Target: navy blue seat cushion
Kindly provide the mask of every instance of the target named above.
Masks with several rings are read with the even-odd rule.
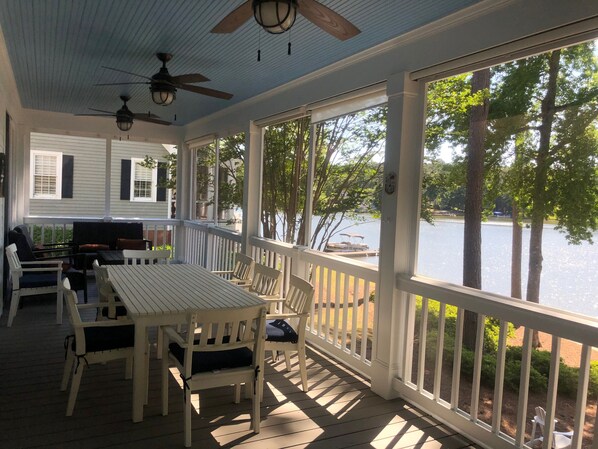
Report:
[[[42,273],[38,274],[25,274],[20,278],[19,282],[20,288],[37,288],[53,286],[57,286],[57,277],[55,273]]]
[[[87,353],[92,352],[105,351],[123,348],[134,347],[134,325],[122,325],[124,326],[104,327],[92,327],[84,328],[86,351]],[[76,352],[76,340],[73,340],[72,346],[72,350]]]
[[[298,335],[289,323],[284,320],[278,319],[276,320],[267,320],[266,325],[266,340],[276,342],[283,342],[298,343]]]
[[[245,347],[229,350],[206,352],[200,351],[194,352],[192,364],[192,374],[217,370],[244,367],[250,366],[253,361],[253,352],[249,349]],[[182,366],[184,363],[185,349],[179,346],[175,341],[169,344],[170,352],[178,361]],[[209,339],[208,344],[213,343],[215,339]]]

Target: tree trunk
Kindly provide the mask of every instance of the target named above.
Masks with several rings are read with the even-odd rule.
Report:
[[[546,187],[548,176],[548,170],[551,164],[550,155],[550,140],[555,111],[557,81],[560,64],[560,49],[550,53],[549,60],[548,79],[546,93],[541,106],[541,124],[539,128],[539,141],[536,161],[535,176],[532,194],[531,231],[527,290],[526,299],[532,302],[539,303],[540,285],[543,258],[542,253],[542,241],[544,220],[546,215],[547,192]],[[534,348],[540,347],[538,332],[534,330],[532,344]]]
[[[480,104],[472,107],[470,115],[469,132],[467,152],[467,172],[464,221],[463,281],[463,285],[478,289],[482,288],[481,271],[481,226],[483,206],[482,202],[483,190],[485,143],[489,103],[487,98]],[[464,332],[464,345],[472,350],[475,346],[476,338],[477,314],[469,311],[465,311]],[[471,84],[473,93],[489,89],[490,85],[490,69],[484,69],[473,73]]]
[[[513,231],[511,239],[511,297],[521,299],[521,260],[522,252],[523,230],[519,221],[519,208],[513,200],[512,210],[513,209],[512,221],[513,225]]]

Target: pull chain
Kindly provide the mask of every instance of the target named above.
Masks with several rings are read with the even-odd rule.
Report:
[[[257,61],[260,62],[261,60],[261,26],[258,30],[258,44]]]

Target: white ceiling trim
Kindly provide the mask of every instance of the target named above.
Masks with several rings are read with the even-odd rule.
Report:
[[[474,53],[470,55],[412,72],[409,77],[415,81],[430,82],[467,72],[495,66],[499,64],[561,48],[597,38],[598,34],[598,15],[591,18],[516,40],[512,42]]]

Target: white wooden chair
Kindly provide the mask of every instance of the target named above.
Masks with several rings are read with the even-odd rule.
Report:
[[[307,393],[307,377],[305,343],[306,326],[314,296],[314,287],[308,282],[291,274],[288,291],[280,309],[267,315],[265,350],[271,350],[273,358],[278,351],[284,353],[287,371],[291,372],[290,356],[291,352],[297,352],[303,391]],[[269,301],[278,301],[265,299]]]
[[[255,434],[260,432],[260,401],[263,379],[263,361],[264,353],[263,346],[265,327],[265,307],[260,305],[242,308],[199,311],[188,315],[186,334],[179,334],[174,327],[164,326],[164,342],[162,358],[162,415],[168,415],[168,386],[169,360],[173,362],[184,381],[185,408],[184,417],[185,447],[191,447],[191,395],[193,391],[246,383],[246,388],[251,389],[253,406],[252,417],[252,427]],[[234,402],[241,400],[237,388]]]
[[[125,265],[152,264],[157,263],[165,264],[169,263],[170,255],[170,250],[137,250],[123,249],[123,256]]]
[[[539,443],[543,441],[544,432],[546,416],[546,411],[541,407],[539,406],[535,408],[535,415],[531,422],[532,422],[532,431],[531,435],[532,439],[529,444],[533,445],[534,441]],[[558,431],[553,431],[552,446],[553,449],[569,449],[571,446],[573,431],[562,432]],[[541,436],[536,439],[536,432],[538,428],[540,430]],[[555,418],[554,423],[558,422]]]
[[[62,282],[62,260],[22,262],[19,259],[17,252],[17,247],[14,243],[7,246],[5,251],[9,266],[12,283],[12,291],[10,308],[7,327],[11,327],[19,306],[21,297],[44,294],[56,293],[56,320],[57,324],[61,324],[63,311]]]
[[[109,279],[108,272],[106,266],[101,266],[96,258],[92,264],[95,275],[97,289],[99,298],[98,303],[98,319],[120,319],[127,316],[127,311],[116,294]]]
[[[235,263],[232,270],[221,270],[211,271],[213,273],[226,277],[229,281],[238,285],[242,285],[251,284],[252,274],[255,263],[253,258],[242,253],[235,253]]]
[[[278,270],[259,263],[255,263],[254,266],[253,276],[251,284],[241,286],[250,292],[259,296],[263,299],[276,299],[280,300],[280,286],[282,279],[282,272]]]
[[[74,335],[67,337],[65,342],[66,358],[60,391],[65,391],[72,371],[73,375],[66,411],[66,416],[72,416],[83,372],[88,365],[108,362],[113,360],[126,359],[125,379],[132,379],[132,366],[134,346],[134,326],[131,320],[110,320],[83,322],[79,313],[80,309],[97,308],[97,304],[87,304],[77,305],[77,299],[74,291],[70,290],[68,279],[64,280],[64,294]]]

